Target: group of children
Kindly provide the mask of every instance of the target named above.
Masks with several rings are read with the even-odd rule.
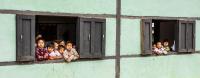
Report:
[[[163,54],[169,54],[167,53],[173,50],[169,47],[169,41],[168,40],[164,40],[163,43],[159,41],[157,43],[153,44],[153,48],[151,49],[153,49],[153,53],[158,55]]]
[[[37,61],[50,60],[62,59],[63,57],[67,62],[71,62],[73,60],[77,60],[79,58],[79,54],[77,52],[75,48],[73,48],[73,43],[69,41],[68,40],[65,44],[65,41],[61,40],[56,40],[47,45],[47,47],[45,47],[45,40],[42,38],[38,38],[36,42],[36,57]]]

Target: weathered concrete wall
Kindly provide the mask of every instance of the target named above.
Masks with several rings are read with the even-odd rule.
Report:
[[[200,9],[199,11],[200,5],[199,6],[200,1],[198,0],[122,0],[122,14],[125,15],[143,16],[166,16],[183,17],[195,17],[200,16]]]

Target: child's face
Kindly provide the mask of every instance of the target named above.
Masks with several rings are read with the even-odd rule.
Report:
[[[156,44],[153,44],[153,48],[156,48]]]
[[[57,49],[58,49],[58,45],[59,46],[55,41],[54,44],[54,48]]]
[[[161,42],[158,42],[157,44],[157,48],[162,48],[162,46]]]
[[[60,42],[59,46],[60,45],[61,45],[65,46],[65,42],[64,41]]]
[[[71,50],[72,49],[72,45],[73,44],[69,43],[66,45],[66,49],[68,50]]]
[[[55,50],[51,47],[49,47],[47,48],[48,52],[53,52]]]
[[[43,40],[39,40],[37,44],[38,47],[40,48],[44,48],[44,41]]]
[[[64,53],[65,49],[63,48],[62,48],[59,50],[59,53],[62,53],[60,54]]]
[[[164,42],[164,46],[168,46],[170,44],[168,42]]]

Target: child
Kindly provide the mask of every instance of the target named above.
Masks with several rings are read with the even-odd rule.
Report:
[[[169,42],[167,39],[165,41],[164,39],[163,46],[164,50],[168,52],[170,51]]]
[[[59,44],[60,45],[65,46],[65,41],[63,40],[61,40]]]
[[[65,50],[65,47],[63,45],[59,45],[58,47],[58,51],[62,56]]]
[[[73,45],[71,41],[70,43],[69,40],[66,44],[65,48],[66,46],[66,48],[65,52],[63,53],[64,59],[68,62],[72,62],[70,61],[75,60],[79,58],[79,56],[77,52],[73,47],[72,49]]]
[[[152,48],[152,50],[156,49],[156,43],[153,43]]]
[[[49,53],[49,60],[53,60],[62,58],[61,54],[57,51],[54,51],[54,45],[53,44],[49,44],[47,48]]]
[[[153,51],[154,53],[159,55],[160,54],[167,54],[167,53],[164,49],[161,42],[157,42],[156,45],[156,47]]]
[[[54,42],[53,40],[54,48],[55,52],[58,48],[60,40],[59,42],[59,40],[55,40]]]
[[[44,45],[45,45],[45,40],[41,38],[39,38],[38,40],[37,38],[36,44],[37,42],[36,50],[36,54],[35,52],[36,56],[37,61],[49,60],[48,59],[48,54],[47,50]]]

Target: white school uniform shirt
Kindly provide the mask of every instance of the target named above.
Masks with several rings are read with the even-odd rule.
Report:
[[[164,48],[154,48],[153,52],[154,51],[156,53],[163,54],[167,54],[167,51],[164,50]]]
[[[61,56],[61,54],[57,51],[53,51],[55,52],[52,52],[48,55],[51,56]]]
[[[78,56],[79,56],[76,50],[73,48],[69,53],[66,49],[63,54],[63,55],[65,59],[68,59],[71,55]],[[78,57],[77,56],[77,58],[78,58]]]

